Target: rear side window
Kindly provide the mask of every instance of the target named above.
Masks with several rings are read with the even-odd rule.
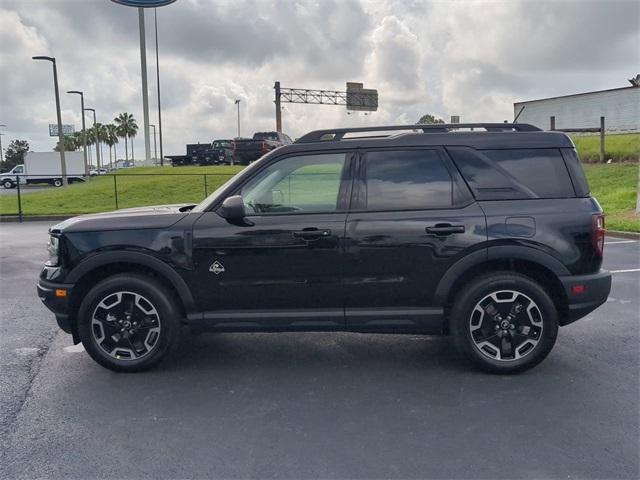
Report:
[[[585,197],[589,196],[590,190],[589,185],[583,170],[582,166],[575,149],[569,148],[561,149],[565,162],[570,174],[577,197]]]
[[[365,159],[366,195],[367,210],[405,210],[451,208],[453,191],[452,180],[437,151],[433,150],[399,151],[368,152]]]
[[[541,198],[562,198],[575,196],[569,175],[559,150],[553,149],[514,149],[510,150],[486,150],[482,152],[505,170],[519,182],[527,187]]]
[[[469,148],[451,148],[450,152],[461,172],[479,200],[519,199],[530,198],[562,198],[575,197],[575,192],[561,153],[556,149],[518,149],[477,151]]]

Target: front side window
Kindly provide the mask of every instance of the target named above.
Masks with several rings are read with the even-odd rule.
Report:
[[[366,202],[368,210],[411,210],[445,208],[451,208],[453,204],[452,198],[453,194],[452,179],[436,150],[414,150],[410,151],[399,151],[367,152],[365,164],[366,174]]]
[[[298,156],[285,158],[271,165],[260,172],[241,189],[241,193],[248,214],[306,213],[332,212],[337,210],[339,192],[346,154],[342,153]]]
[[[23,172],[23,166],[17,166],[19,167],[14,167],[16,168],[12,171],[17,174],[22,174]]]

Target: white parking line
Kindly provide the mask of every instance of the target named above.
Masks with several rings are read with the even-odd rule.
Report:
[[[635,240],[623,240],[619,241],[608,241],[610,242],[605,241],[605,245],[618,244],[633,243],[637,243],[637,241]]]
[[[636,272],[640,272],[640,268],[635,268],[637,269],[629,269],[615,270],[611,270],[610,273],[625,273]]]

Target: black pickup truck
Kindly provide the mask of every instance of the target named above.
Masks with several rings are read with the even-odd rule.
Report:
[[[259,158],[266,153],[280,146],[287,145],[293,143],[289,136],[280,132],[256,132],[251,139],[242,139],[240,138],[233,140],[232,145],[234,163],[238,164],[247,165],[251,162]]]
[[[201,166],[227,164],[233,164],[232,148],[231,150],[232,140],[215,140],[210,144],[187,144],[186,149],[187,155],[179,155],[167,156],[172,162],[172,166],[183,166],[192,165]]]

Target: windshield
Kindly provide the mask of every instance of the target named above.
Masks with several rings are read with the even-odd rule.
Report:
[[[276,133],[272,132],[257,132],[259,133],[255,133],[253,139],[256,140],[277,140],[278,138]]]

